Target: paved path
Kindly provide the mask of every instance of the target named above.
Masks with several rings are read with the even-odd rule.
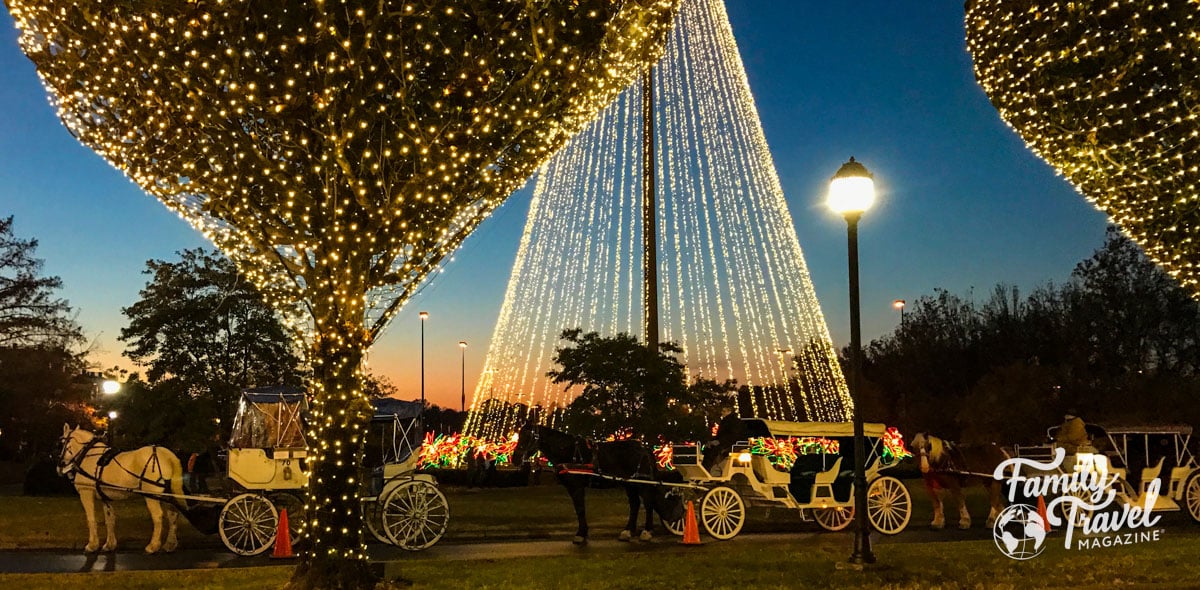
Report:
[[[681,545],[676,537],[661,536],[650,542],[621,543],[615,540],[593,540],[586,546],[573,546],[568,539],[535,540],[458,544],[441,543],[425,551],[408,552],[389,546],[371,545],[371,560],[382,563],[421,560],[465,560],[543,557],[618,553],[663,554],[710,549],[724,543],[765,543],[783,539],[800,540],[813,537],[815,533],[743,534],[731,541],[719,542],[706,539],[700,547]],[[239,557],[222,549],[186,549],[169,554],[147,555],[139,551],[124,551],[86,555],[78,551],[38,550],[0,551],[0,573],[56,573],[94,571],[157,570],[264,566],[294,563],[294,560],[276,560],[265,556]]]
[[[582,547],[571,545],[568,535],[545,540],[519,540],[471,543],[441,543],[423,552],[407,552],[394,547],[375,544],[370,546],[371,560],[385,567],[388,562],[399,564],[416,560],[439,560],[444,561],[546,557],[598,554],[669,554],[685,552],[718,550],[726,544],[766,543],[803,540],[817,537],[844,537],[847,549],[852,545],[851,533],[800,532],[796,533],[744,533],[729,541],[719,542],[704,536],[700,547],[681,545],[677,536],[660,535],[650,542],[621,543],[613,539],[594,539]],[[171,554],[147,555],[140,551],[123,551],[88,555],[76,550],[16,550],[0,551],[0,573],[56,573],[98,571],[194,569],[237,567],[256,567],[294,563],[294,560],[276,560],[266,556],[238,557],[217,545],[204,548],[181,550]],[[968,531],[952,529],[932,531],[920,526],[911,526],[902,534],[890,537],[873,534],[872,541],[876,546],[897,543],[948,543],[991,539],[991,531],[978,525]],[[1194,536],[1200,533],[1200,528],[1186,519],[1175,518],[1164,527],[1171,536]]]

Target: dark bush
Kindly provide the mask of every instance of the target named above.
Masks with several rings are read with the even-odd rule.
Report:
[[[43,458],[36,461],[27,471],[23,484],[23,495],[35,496],[70,495],[76,493],[74,487],[69,479],[58,474],[56,461],[49,458]]]

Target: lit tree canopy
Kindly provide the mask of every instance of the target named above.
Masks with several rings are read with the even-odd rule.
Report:
[[[278,301],[298,302],[331,295],[347,300],[365,295],[372,337],[420,282],[477,224],[635,76],[660,49],[674,9],[673,0],[586,0],[569,2],[516,0],[257,3],[245,1],[58,1],[6,0],[21,31],[21,46],[35,64],[70,131],[211,238]]]
[[[974,0],[967,2],[966,33],[978,80],[1005,121],[1017,130],[1033,151],[1067,177],[1081,192],[1124,228],[1153,258],[1200,297],[1200,173],[1195,157],[1200,150],[1200,47],[1200,2],[1193,0],[1084,1],[1038,2],[1031,0]]]
[[[364,422],[370,411],[361,383],[364,351],[424,278],[535,169],[659,55],[679,0],[461,0],[257,2],[246,0],[5,0],[20,31],[20,46],[36,65],[65,125],[78,138],[211,238],[275,306],[312,329],[309,345],[315,400],[311,416],[309,527],[315,538],[293,583],[294,587],[364,587],[370,585],[356,494]]]

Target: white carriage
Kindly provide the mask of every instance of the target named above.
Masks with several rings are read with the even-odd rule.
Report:
[[[281,511],[287,509],[290,536],[293,543],[300,541],[306,522],[302,490],[309,481],[304,466],[307,450],[302,420],[307,404],[305,392],[297,388],[269,387],[244,390],[234,424],[228,458],[228,479],[233,487],[233,496],[224,503],[218,521],[218,532],[226,547],[239,555],[258,555],[274,545]],[[371,534],[378,540],[409,550],[429,548],[443,536],[449,519],[448,505],[433,476],[416,473],[415,428],[421,404],[386,398],[372,401],[375,411],[372,422],[378,432],[374,438],[389,449],[374,455],[377,478],[364,478],[371,487],[360,497],[364,519]]]
[[[369,493],[359,498],[363,508],[363,517],[369,531],[376,540],[413,551],[426,549],[441,540],[449,521],[449,506],[432,475],[416,472],[420,443],[419,423],[421,403],[384,398],[372,401],[375,408],[368,442],[367,465],[371,470]]]
[[[798,510],[804,520],[812,519],[829,531],[842,531],[852,522],[854,514],[853,461],[854,440],[852,423],[789,422],[751,418],[743,420],[747,438],[736,443],[730,453],[716,462],[710,471],[703,466],[701,445],[672,445],[672,463],[686,481],[703,489],[698,506],[698,518],[706,533],[718,540],[730,539],[742,531],[748,506],[760,505]],[[907,526],[912,512],[912,497],[902,482],[880,472],[897,464],[906,454],[898,433],[881,424],[865,424],[866,452],[866,479],[868,483],[868,517],[872,525],[883,534],[897,534]],[[794,452],[794,459],[781,460],[769,452],[772,448]],[[682,534],[682,524],[667,523],[672,532]]]
[[[1080,447],[1074,456],[1068,455],[1060,468],[1061,472],[1102,470],[1119,476],[1115,484],[1117,506],[1126,505],[1145,506],[1151,482],[1160,481],[1159,494],[1151,507],[1154,512],[1183,510],[1194,520],[1200,523],[1200,468],[1191,449],[1192,428],[1186,425],[1124,426],[1105,427],[1089,423],[1086,428],[1090,444]],[[1057,447],[1052,443],[1032,446],[1014,446],[1014,456],[1048,462],[1052,459]],[[1048,439],[1055,440],[1058,426],[1047,430]]]
[[[307,409],[306,393],[297,387],[275,386],[244,390],[233,425],[228,454],[228,478],[234,495],[223,504],[218,521],[218,532],[225,546],[238,555],[257,555],[274,546],[281,511],[287,509],[291,541],[299,542],[306,522],[302,490],[308,481],[303,462],[308,455],[301,414]]]

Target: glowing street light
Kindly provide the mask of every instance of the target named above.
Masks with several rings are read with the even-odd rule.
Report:
[[[871,548],[867,518],[867,485],[865,477],[865,450],[866,444],[859,400],[861,367],[861,348],[858,249],[858,223],[862,215],[875,202],[875,188],[872,174],[852,157],[849,161],[841,166],[830,182],[827,203],[833,211],[842,215],[847,223],[851,336],[850,393],[854,405],[853,414],[854,442],[854,494],[855,540],[850,562],[856,564],[873,564],[876,560]]]
[[[467,341],[460,341],[459,344],[462,354],[461,353],[462,361],[462,369],[461,376],[462,374],[461,389],[461,410],[459,411],[465,412],[465,351],[467,347]]]
[[[114,395],[120,391],[121,385],[118,381],[112,380],[104,380],[101,385],[101,390],[104,395]]]
[[[421,336],[420,373],[421,379],[420,383],[421,403],[419,416],[422,436],[424,435],[425,385],[425,323],[429,316],[428,312],[420,311],[419,316],[421,328]]]
[[[904,323],[904,313],[906,302],[904,299],[897,299],[892,302],[892,307],[900,312],[900,321],[902,327]]]

